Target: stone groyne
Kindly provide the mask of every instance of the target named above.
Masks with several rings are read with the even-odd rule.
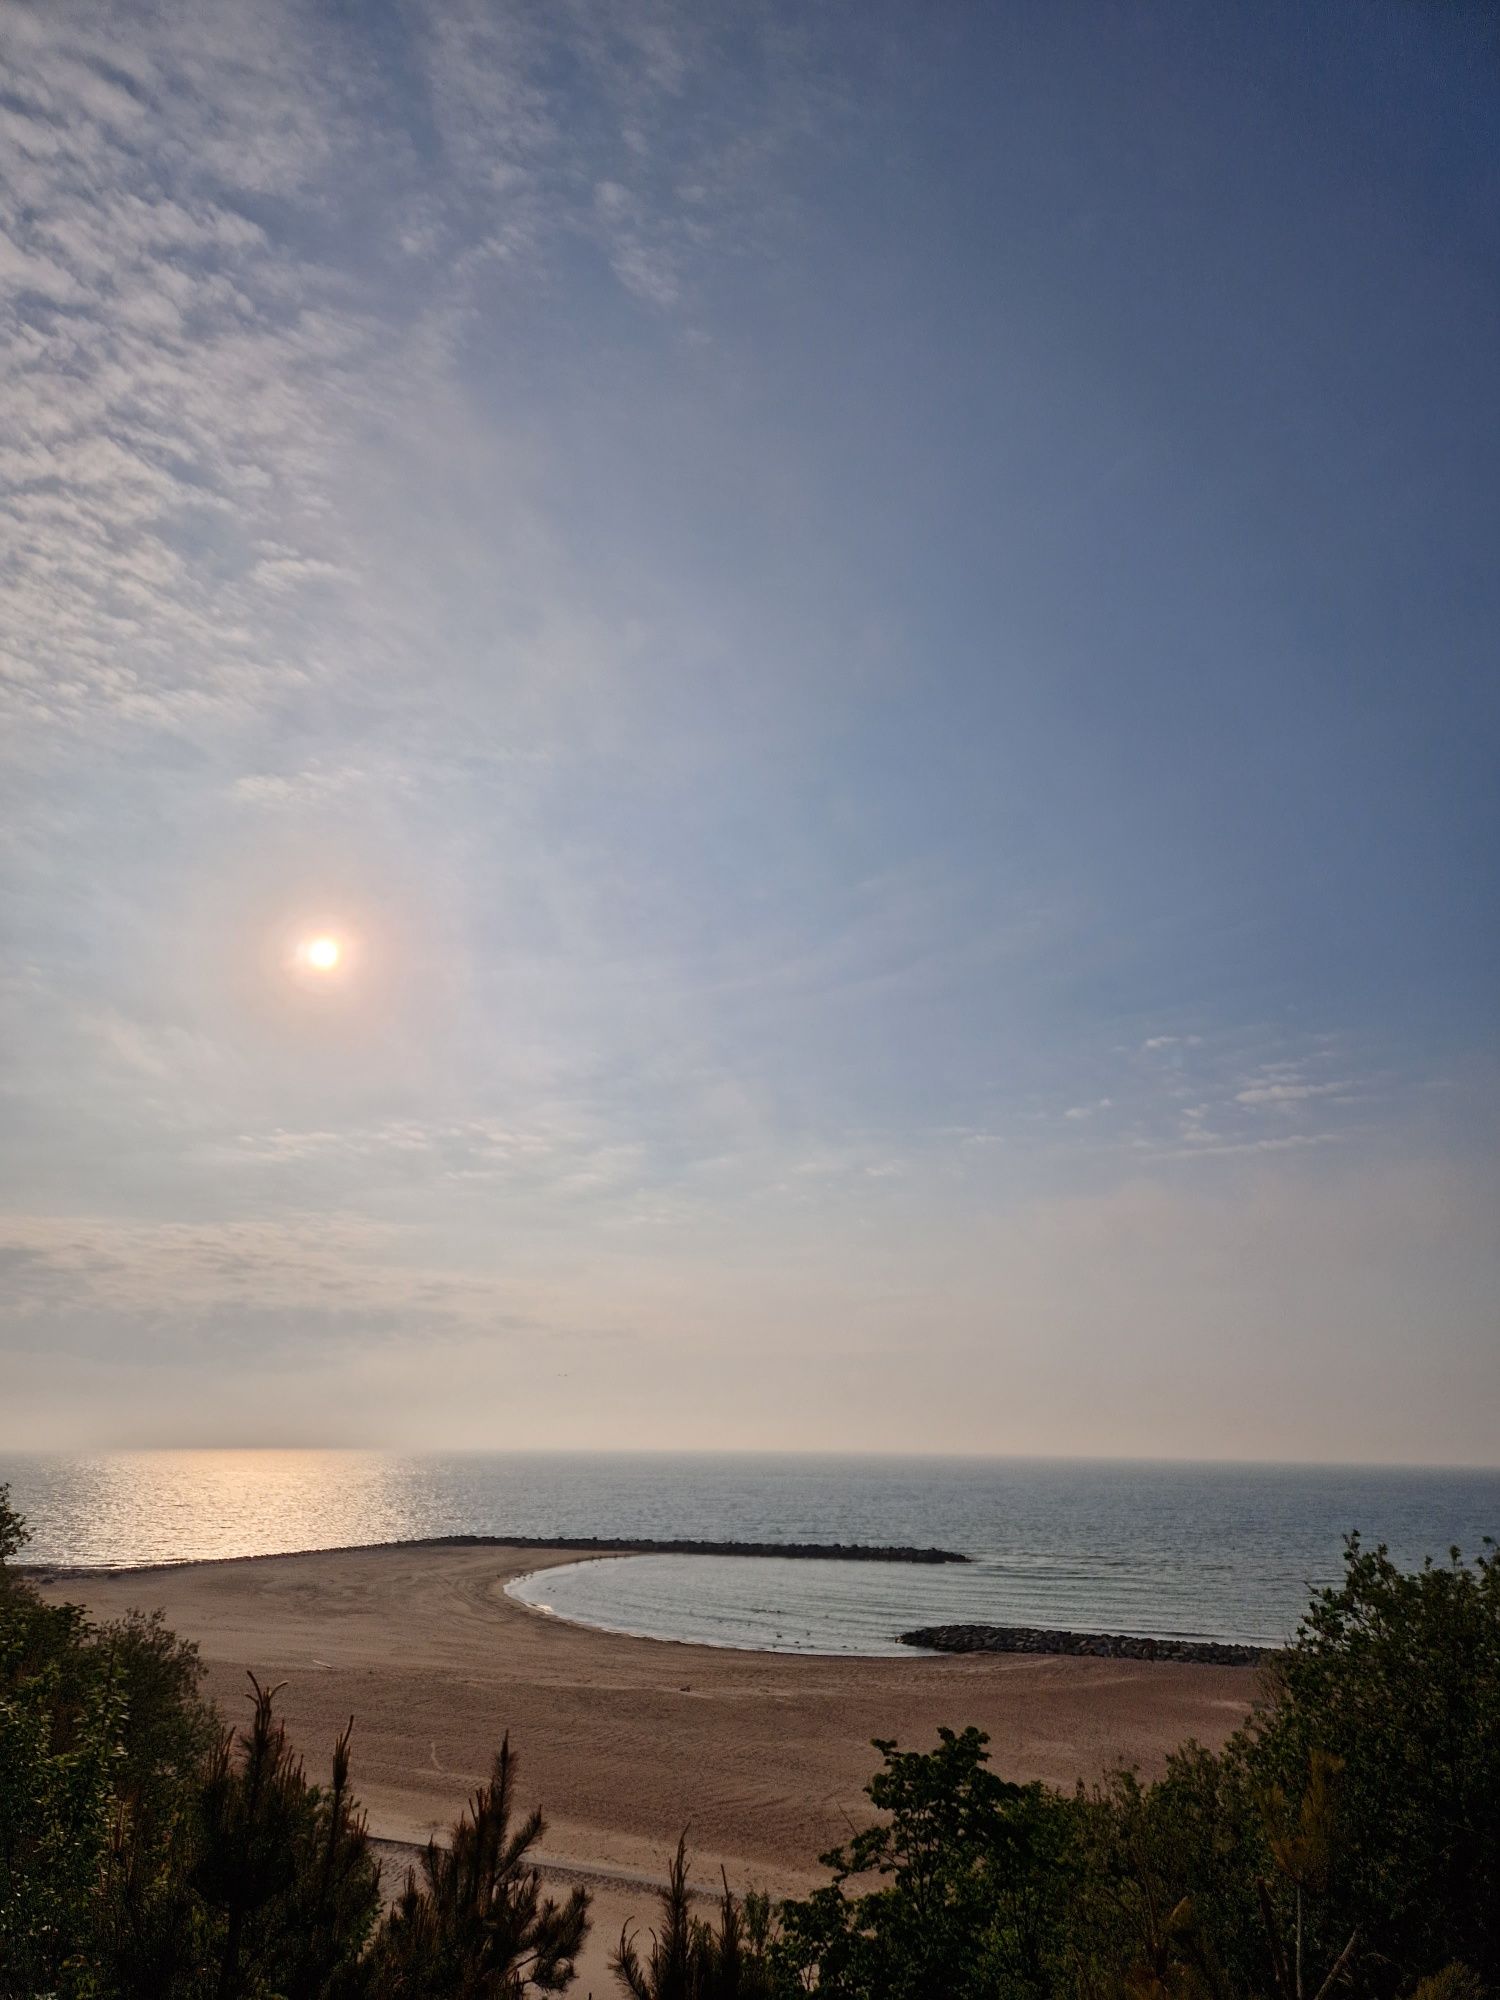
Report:
[[[1031,1627],[978,1624],[956,1624],[921,1628],[901,1634],[901,1644],[947,1653],[1014,1653],[1238,1666],[1256,1666],[1269,1656],[1268,1649],[1205,1639],[1176,1639],[1076,1632]]]
[[[822,1559],[928,1565],[968,1563],[972,1559],[963,1553],[932,1547],[795,1542],[607,1537],[457,1535],[440,1539],[437,1545],[527,1547],[576,1551],[582,1554],[663,1554],[772,1557],[808,1560]]]

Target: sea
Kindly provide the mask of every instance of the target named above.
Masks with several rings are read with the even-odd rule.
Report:
[[[1276,1645],[1292,1636],[1313,1592],[1338,1580],[1347,1535],[1387,1544],[1403,1566],[1459,1548],[1471,1557],[1500,1532],[1500,1471],[1128,1461],[714,1454],[400,1453],[301,1449],[140,1451],[69,1455],[0,1453],[0,1474],[33,1532],[28,1561],[78,1569],[134,1567],[465,1534],[923,1545],[956,1550],[972,1560],[952,1567],[755,1557],[651,1555],[582,1561],[534,1572],[511,1586],[514,1595],[563,1619],[646,1636],[756,1649],[831,1654],[896,1654],[902,1632],[927,1623],[985,1622]]]

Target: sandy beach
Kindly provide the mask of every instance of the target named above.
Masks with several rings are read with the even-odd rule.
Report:
[[[1152,1775],[1184,1738],[1219,1745],[1248,1712],[1256,1677],[1246,1668],[1047,1657],[818,1658],[731,1651],[588,1631],[526,1608],[504,1594],[511,1578],[550,1563],[576,1560],[576,1552],[413,1545],[252,1559],[57,1580],[48,1593],[84,1602],[97,1617],[161,1606],[174,1629],[200,1644],[209,1691],[229,1718],[241,1713],[246,1669],[285,1685],[278,1704],[315,1774],[348,1715],[354,1713],[354,1778],[375,1835],[388,1842],[418,1842],[449,1823],[486,1772],[506,1729],[523,1762],[523,1792],[547,1810],[546,1854],[559,1882],[586,1879],[596,1891],[596,1923],[578,1992],[611,1992],[603,1964],[624,1918],[651,1919],[651,1892],[683,1827],[688,1825],[699,1878],[795,1893],[819,1877],[815,1859],[863,1816],[875,1736],[926,1745],[941,1723],[987,1730],[995,1769],[1009,1777],[1069,1785],[1125,1761]]]

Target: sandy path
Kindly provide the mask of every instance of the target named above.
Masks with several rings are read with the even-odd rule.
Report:
[[[591,1632],[533,1612],[503,1595],[508,1579],[577,1553],[489,1548],[394,1547],[266,1558],[67,1580],[48,1587],[106,1617],[132,1605],[163,1608],[174,1629],[200,1643],[211,1694],[232,1717],[240,1706],[246,1668],[286,1685],[278,1704],[314,1772],[352,1710],[355,1782],[377,1835],[409,1842],[447,1824],[482,1778],[506,1728],[523,1762],[523,1792],[546,1806],[548,1855],[617,1877],[602,1885],[588,1975],[602,1996],[604,1948],[628,1913],[650,1917],[649,1897],[632,1882],[657,1879],[684,1824],[708,1878],[723,1861],[732,1880],[790,1893],[817,1878],[816,1859],[862,1812],[875,1735],[925,1745],[940,1724],[974,1723],[989,1732],[994,1767],[1006,1776],[1069,1785],[1122,1760],[1154,1774],[1171,1748],[1190,1735],[1215,1746],[1243,1719],[1255,1690],[1250,1669],[1020,1656],[834,1660],[737,1652]]]

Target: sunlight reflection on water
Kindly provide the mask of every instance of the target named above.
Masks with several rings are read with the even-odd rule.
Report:
[[[34,1558],[93,1567],[271,1553],[413,1538],[447,1531],[425,1518],[420,1483],[401,1475],[398,1462],[379,1452],[228,1449],[137,1452],[18,1461],[12,1476],[36,1532]]]

